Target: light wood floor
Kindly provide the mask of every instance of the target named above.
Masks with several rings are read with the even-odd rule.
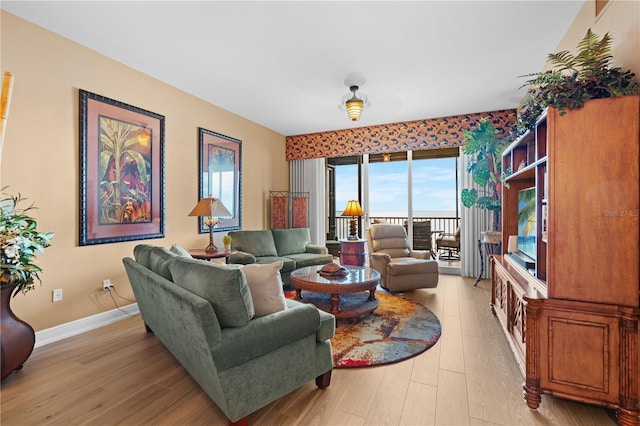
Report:
[[[250,416],[251,425],[468,425],[616,425],[612,414],[604,409],[545,395],[538,411],[529,410],[521,397],[522,378],[496,319],[489,311],[489,281],[483,281],[473,288],[473,280],[451,275],[441,275],[438,289],[410,291],[404,295],[424,304],[436,313],[443,325],[443,335],[436,345],[421,355],[393,365],[370,368],[334,370],[331,385],[325,390],[318,390],[313,381]],[[102,328],[36,349],[21,371],[14,373],[1,383],[1,422],[3,426],[17,425],[74,424],[105,425],[226,425],[226,418],[155,337],[146,333],[141,319],[137,316]]]

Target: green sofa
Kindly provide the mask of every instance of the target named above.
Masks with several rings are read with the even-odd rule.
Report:
[[[310,305],[287,299],[285,309],[254,318],[253,301],[241,265],[223,265],[177,255],[165,248],[142,244],[134,248],[135,259],[124,257],[123,262],[147,331],[154,333],[229,419],[229,424],[247,424],[249,414],[284,396],[314,378],[319,388],[326,388],[330,382],[332,367],[332,353],[330,340],[335,330],[335,317]]]
[[[283,284],[286,288],[290,288],[290,273],[296,269],[308,266],[328,264],[334,260],[326,247],[311,244],[310,232],[308,228],[292,228],[288,229],[254,230],[232,231],[227,234],[232,238],[231,249],[238,252],[230,256],[230,264],[272,263],[278,261],[284,262],[281,272]]]

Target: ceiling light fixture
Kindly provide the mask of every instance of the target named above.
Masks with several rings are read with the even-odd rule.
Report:
[[[350,91],[354,94],[351,98],[347,100],[345,104],[348,115],[351,121],[358,121],[364,106],[364,100],[357,97],[355,92],[360,88],[356,85],[352,85],[354,86],[350,86]]]

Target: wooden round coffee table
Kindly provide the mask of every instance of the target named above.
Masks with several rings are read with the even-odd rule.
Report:
[[[375,292],[380,279],[380,274],[375,270],[367,267],[343,266],[349,272],[347,276],[328,277],[317,273],[324,265],[317,265],[294,270],[290,276],[292,285],[296,290],[296,299],[313,304],[324,311],[331,313],[337,318],[349,318],[361,316],[371,313],[378,307],[379,303],[375,296]],[[306,291],[303,296],[302,290]]]

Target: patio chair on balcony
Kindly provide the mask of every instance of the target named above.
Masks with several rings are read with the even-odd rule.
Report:
[[[442,251],[446,251],[446,253],[442,253],[439,255],[439,259],[444,260],[460,260],[460,228],[459,225],[453,235],[441,234],[436,238],[436,244],[438,252]]]
[[[433,259],[437,258],[433,250],[432,243],[431,221],[429,220],[424,221],[413,221],[413,250],[425,250],[430,252]],[[404,222],[404,227],[408,234],[408,222],[406,219]]]

